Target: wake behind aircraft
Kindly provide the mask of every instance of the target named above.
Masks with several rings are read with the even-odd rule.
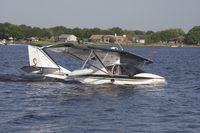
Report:
[[[128,85],[140,85],[157,84],[161,84],[166,83],[165,78],[154,74],[145,72],[141,69],[145,64],[149,64],[154,63],[150,60],[145,58],[129,52],[122,50],[118,49],[117,47],[105,48],[90,45],[80,44],[66,43],[59,44],[44,46],[40,46],[42,47],[36,46],[28,45],[29,61],[30,66],[25,66],[21,69],[29,73],[41,74],[45,77],[48,77],[57,79],[61,79],[67,81],[77,81],[86,84],[107,84]],[[73,70],[69,70],[69,68],[65,68],[58,64],[56,62],[48,53],[47,50],[50,50],[58,53],[67,58],[70,56],[71,57],[78,61],[83,62],[80,68]]]

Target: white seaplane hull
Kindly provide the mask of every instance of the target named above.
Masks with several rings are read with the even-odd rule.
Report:
[[[97,75],[83,76],[74,78],[73,80],[75,80],[85,84],[92,84],[96,85],[101,84],[108,84],[125,85],[148,85],[153,84],[151,85],[160,84],[165,84],[167,83],[165,79],[166,78],[164,78],[160,76],[148,73],[141,73],[143,74],[139,74],[132,77],[124,76],[109,77]],[[69,81],[69,78],[65,79]]]

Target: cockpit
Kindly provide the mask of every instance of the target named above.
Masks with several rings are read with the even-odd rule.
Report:
[[[120,75],[124,76],[122,75],[127,76],[127,75],[131,77],[132,77],[137,74],[141,73],[145,72],[144,71],[134,66],[126,65],[118,64],[117,64],[110,66],[106,67],[108,71],[109,70],[113,75]]]

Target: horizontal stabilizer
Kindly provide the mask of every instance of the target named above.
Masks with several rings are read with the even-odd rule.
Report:
[[[41,70],[41,68],[39,67],[27,66],[25,66],[21,68],[22,70],[28,73],[39,73]]]

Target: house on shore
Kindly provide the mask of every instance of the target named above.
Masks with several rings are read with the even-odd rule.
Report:
[[[116,39],[113,35],[104,35],[103,38],[103,42],[106,43],[113,43],[117,40]]]
[[[71,42],[69,41],[73,42],[77,41],[77,37],[75,35],[71,34],[63,34],[59,35],[57,38],[56,36],[56,40],[66,42]]]
[[[92,35],[89,39],[89,41],[93,42],[108,43],[124,43],[128,42],[128,40],[125,35],[121,36],[117,36],[116,34],[114,35]]]
[[[28,40],[26,41],[31,42],[37,42],[39,40],[34,37],[30,37],[26,39]]]
[[[91,35],[91,38],[90,36],[89,41],[94,42],[106,43],[115,42],[115,37],[112,35]]]
[[[118,43],[129,43],[130,42],[127,37],[126,35],[121,36],[117,36],[115,33],[115,42]]]
[[[89,41],[94,42],[103,42],[103,36],[105,35],[91,35],[89,39]]]
[[[167,40],[167,43],[176,44],[183,44],[185,41],[185,37],[183,36],[176,36],[178,37]]]
[[[145,36],[143,35],[137,35],[133,37],[133,42],[144,44],[145,42]]]

